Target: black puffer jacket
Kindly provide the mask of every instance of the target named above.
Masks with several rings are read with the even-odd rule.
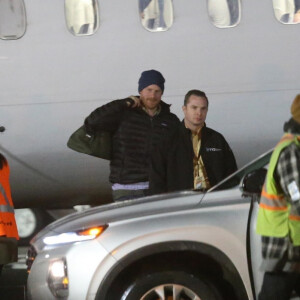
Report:
[[[92,134],[98,130],[113,132],[113,149],[112,158],[110,164],[110,182],[115,183],[127,184],[141,182],[149,180],[150,154],[160,141],[162,137],[166,136],[179,121],[176,115],[170,113],[170,106],[161,101],[161,110],[158,115],[151,117],[141,108],[134,108],[128,107],[127,102],[134,103],[133,99],[128,98],[120,100],[116,100],[109,103],[98,108],[87,117],[85,121],[85,125],[88,133]]]
[[[150,193],[153,194],[180,190],[193,189],[194,185],[193,164],[194,154],[191,137],[191,131],[185,127],[183,121],[176,130],[168,137],[164,141],[152,154],[152,167],[150,175]],[[207,174],[211,186],[213,186],[230,174],[237,170],[236,162],[233,153],[225,139],[221,134],[214,130],[206,127],[206,125],[202,128],[201,137],[201,147],[200,152]]]

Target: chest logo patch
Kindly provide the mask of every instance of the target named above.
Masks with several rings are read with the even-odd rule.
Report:
[[[216,148],[210,148],[206,147],[206,151],[209,152],[215,152],[222,151],[222,149]]]

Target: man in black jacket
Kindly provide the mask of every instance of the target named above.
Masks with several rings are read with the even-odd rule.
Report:
[[[159,143],[161,138],[167,135],[171,129],[179,123],[177,116],[171,113],[169,105],[160,100],[164,90],[164,84],[165,80],[161,73],[155,70],[149,70],[143,72],[140,76],[138,89],[140,96],[132,96],[125,99],[113,101],[96,109],[85,120],[86,132],[92,135],[97,131],[107,131],[112,133],[112,158],[110,162],[110,175],[109,179],[112,184],[113,196],[114,201],[120,201],[140,197],[147,194],[149,183],[150,155],[153,150]]]
[[[181,124],[177,127],[171,135],[164,139],[163,143],[152,153],[152,165],[150,175],[150,194],[156,194],[166,192],[189,189],[199,189],[206,190],[213,186],[230,174],[237,170],[236,162],[232,151],[223,136],[215,130],[206,127],[205,121],[208,110],[208,100],[204,92],[197,90],[191,90],[186,94],[184,102],[183,110],[185,117]]]

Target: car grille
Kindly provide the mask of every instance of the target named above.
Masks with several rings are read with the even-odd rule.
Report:
[[[37,253],[33,246],[30,246],[28,250],[26,258],[27,272],[30,273],[31,268],[37,254]]]

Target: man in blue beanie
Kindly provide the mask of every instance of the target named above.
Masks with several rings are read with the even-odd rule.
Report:
[[[98,131],[110,132],[112,136],[112,157],[110,163],[110,175],[109,179],[112,184],[112,193],[114,201],[121,201],[141,197],[148,194],[149,182],[150,158],[152,150],[160,143],[161,138],[169,134],[173,127],[177,126],[180,122],[176,115],[170,113],[170,105],[164,103],[161,99],[164,89],[165,80],[161,73],[155,70],[147,70],[142,73],[138,83],[138,88],[139,96],[131,96],[124,99],[112,101],[98,108],[89,115],[85,120],[85,126],[88,134],[93,135]]]

